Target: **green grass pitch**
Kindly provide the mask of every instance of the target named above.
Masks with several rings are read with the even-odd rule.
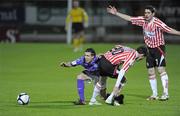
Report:
[[[76,80],[76,76],[83,68],[79,67],[75,68],[62,68],[58,66],[58,63],[64,61],[70,61],[75,59],[83,55],[83,52],[73,53],[71,46],[64,44],[39,44],[22,43],[18,44],[0,44],[0,116],[119,116],[180,116],[180,68],[179,70],[180,62],[180,46],[176,45],[166,44],[167,56],[167,71],[169,75],[169,91],[170,97],[169,101],[162,102],[160,101],[147,101],[145,98],[151,94],[149,83],[147,76],[147,71],[145,67],[145,60],[140,62],[136,62],[133,67],[129,69],[128,73],[126,74],[128,81],[125,87],[122,92],[125,96],[125,104],[119,107],[115,107],[104,104],[103,101],[98,98],[103,104],[102,106],[75,106],[72,102],[77,99]],[[29,105],[25,106],[21,106],[17,104],[16,97],[21,92],[27,92],[30,96],[30,101]],[[114,44],[86,44],[83,48],[92,47],[98,52],[104,52],[110,49]],[[88,101],[92,94],[93,88],[93,84],[85,83],[85,92],[86,100]],[[108,83],[108,93],[112,90],[115,80],[109,78]],[[158,84],[159,96],[162,92],[162,88],[160,79],[158,76]],[[136,48],[139,44],[126,44],[129,46]]]

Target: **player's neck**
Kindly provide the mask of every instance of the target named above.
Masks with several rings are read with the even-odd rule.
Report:
[[[153,17],[150,19],[145,21],[148,23],[151,23],[149,22],[153,21],[154,18]]]

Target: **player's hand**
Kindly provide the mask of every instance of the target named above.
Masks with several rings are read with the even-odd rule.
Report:
[[[107,7],[107,12],[112,14],[115,15],[118,13],[117,9],[113,6],[109,5],[109,7]]]
[[[59,66],[64,67],[68,67],[66,63],[64,62],[63,62],[59,64],[61,65]]]

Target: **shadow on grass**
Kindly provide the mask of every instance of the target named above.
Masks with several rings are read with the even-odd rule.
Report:
[[[64,101],[40,101],[42,102],[37,101],[33,101],[30,103],[37,104],[46,103],[46,104],[50,103],[55,104],[73,104],[74,101],[71,101],[68,100]]]
[[[27,108],[33,108],[42,109],[40,108],[45,109],[74,109],[79,108],[77,109],[81,108],[85,108],[90,107],[87,103],[87,105],[74,105],[74,103],[73,102],[75,101],[46,101],[44,102],[30,102],[30,103]]]
[[[63,100],[59,101],[61,100],[58,101],[29,101],[31,102],[27,105],[19,105],[17,102],[11,101],[0,103],[0,112],[2,111],[6,111],[10,110],[6,108],[8,107],[9,108],[25,108],[40,109],[74,109],[87,108],[91,107],[92,108],[96,108],[101,106],[93,106],[93,107],[89,105],[88,106],[88,101],[86,102],[87,104],[85,105],[74,105],[73,101],[74,102],[75,101]]]

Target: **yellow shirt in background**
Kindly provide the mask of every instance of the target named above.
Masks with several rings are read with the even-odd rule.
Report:
[[[66,23],[70,23],[68,22],[72,21],[72,23],[83,23],[83,22],[87,23],[88,21],[88,16],[84,9],[79,7],[77,8],[72,8],[70,12],[69,11],[68,15],[66,19]]]

